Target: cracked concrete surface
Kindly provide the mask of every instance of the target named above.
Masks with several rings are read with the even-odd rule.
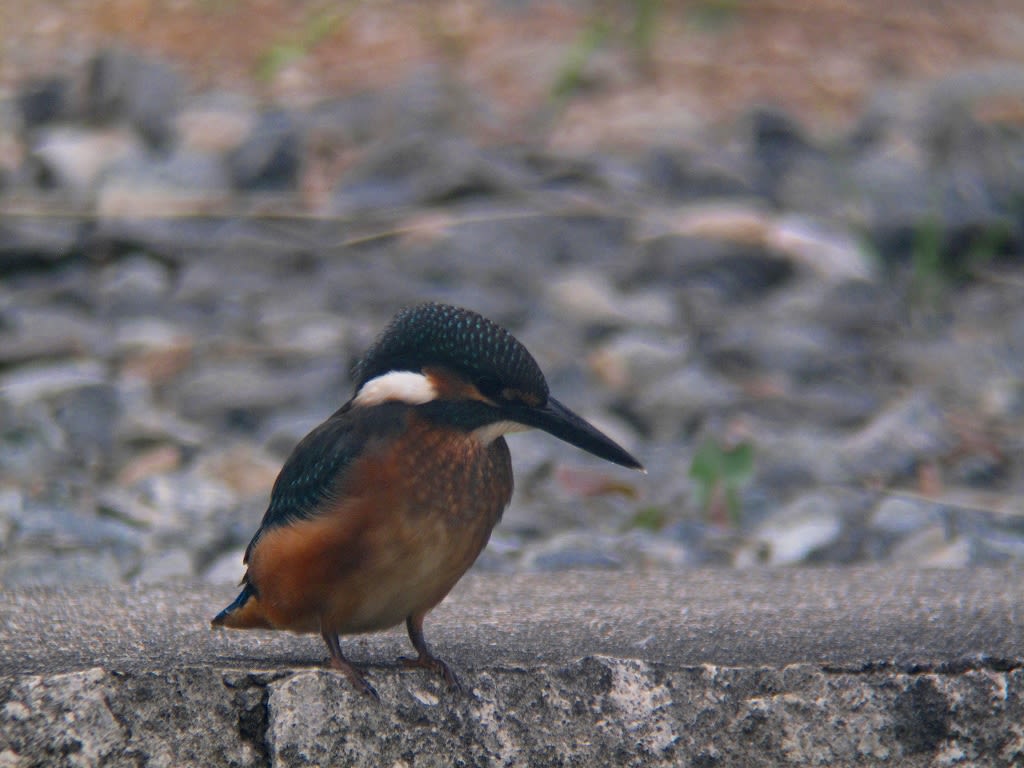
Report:
[[[400,632],[346,639],[346,648],[380,691],[380,703],[361,698],[340,676],[319,667],[325,656],[318,640],[278,634],[209,632],[206,621],[232,595],[226,590],[178,585],[138,589],[24,590],[0,594],[0,766],[43,765],[292,766],[315,765],[826,765],[1015,765],[1024,761],[1024,591],[1019,571],[912,571],[880,570],[704,571],[497,576],[472,575],[427,621],[428,640],[457,668],[471,695],[453,696],[429,673],[402,669],[393,659],[408,650]]]

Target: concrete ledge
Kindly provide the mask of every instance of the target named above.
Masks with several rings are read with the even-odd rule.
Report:
[[[1024,595],[1019,571],[792,570],[470,576],[427,621],[427,640],[457,669],[472,695],[452,696],[427,672],[401,669],[393,659],[409,651],[401,632],[347,639],[345,646],[352,660],[364,666],[382,698],[378,704],[355,694],[342,677],[319,668],[326,655],[317,639],[269,633],[210,632],[206,622],[233,594],[231,590],[184,586],[132,589],[25,590],[0,594],[0,766],[41,765],[408,765],[691,765],[1020,764],[1024,759]]]

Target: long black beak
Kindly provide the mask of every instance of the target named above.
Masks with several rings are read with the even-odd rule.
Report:
[[[593,426],[556,400],[549,397],[546,405],[538,408],[517,408],[510,414],[516,422],[543,430],[556,437],[596,456],[628,468],[645,471],[640,462],[624,449]]]

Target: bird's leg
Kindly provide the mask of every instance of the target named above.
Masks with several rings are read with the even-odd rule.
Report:
[[[359,693],[380,699],[377,692],[364,677],[362,673],[349,663],[342,654],[338,635],[327,630],[322,630],[322,636],[329,649],[330,657],[330,666],[334,669],[343,673]]]
[[[419,613],[407,617],[406,626],[410,640],[418,653],[418,658],[401,658],[402,663],[408,667],[422,667],[440,674],[445,681],[449,689],[462,692],[463,688],[454,673],[446,663],[432,654],[425,640],[422,627],[425,613]]]

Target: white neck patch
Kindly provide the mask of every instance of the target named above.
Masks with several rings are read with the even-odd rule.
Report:
[[[515,432],[527,431],[532,428],[514,421],[500,421],[489,424],[474,430],[472,434],[484,445],[488,445],[496,439],[506,434]]]
[[[435,400],[438,393],[430,379],[425,374],[409,371],[393,371],[367,381],[359,390],[353,399],[356,406],[372,406],[391,401],[396,401],[412,405],[419,405]]]

